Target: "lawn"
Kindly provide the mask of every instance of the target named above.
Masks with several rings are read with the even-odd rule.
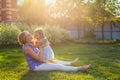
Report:
[[[79,56],[80,60],[75,66],[90,64],[92,64],[92,68],[88,70],[89,71],[83,73],[81,72],[71,72],[53,71],[44,71],[46,72],[40,71],[35,72],[33,71],[29,71],[27,64],[22,53],[22,51],[20,47],[0,47],[0,80],[120,80],[120,45],[119,43],[115,44],[104,44],[99,45],[95,44],[79,44],[71,42],[72,43],[61,44],[54,46],[52,46],[55,53],[55,56],[57,59],[69,61],[74,59]]]

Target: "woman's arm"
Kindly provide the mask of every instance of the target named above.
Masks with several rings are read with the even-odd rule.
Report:
[[[45,62],[43,60],[42,50],[41,49],[39,55],[38,55],[31,49],[32,48],[28,46],[28,47],[25,48],[25,53],[27,54],[37,61],[41,62]]]
[[[43,48],[41,47],[39,48],[39,52],[38,56],[41,58],[44,63],[45,61],[43,59]]]

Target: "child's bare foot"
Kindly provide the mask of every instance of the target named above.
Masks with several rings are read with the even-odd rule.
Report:
[[[71,65],[73,65],[79,61],[79,58],[77,58],[71,62]]]
[[[91,66],[91,64],[88,65],[82,66],[81,65],[78,69],[78,71],[82,71],[83,72],[88,70]]]

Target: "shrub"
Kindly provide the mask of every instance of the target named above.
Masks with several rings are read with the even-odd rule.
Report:
[[[31,33],[33,33],[34,29],[37,28],[41,28],[39,27],[43,28],[44,32],[46,36],[50,42],[50,43],[55,44],[61,42],[62,42],[69,39],[70,35],[70,32],[69,31],[62,28],[58,26],[42,25],[44,26],[40,25],[33,25],[29,26],[24,24],[19,24],[18,27],[21,31],[27,30],[28,31]]]
[[[0,26],[0,45],[11,45],[19,43],[17,41],[17,37],[20,31],[16,26],[12,24],[10,25],[1,23]]]
[[[39,27],[39,25],[31,25],[31,26],[24,24],[19,23],[18,25],[17,23],[17,27],[22,31],[26,31],[24,30],[31,32],[29,33],[33,33],[34,29]]]
[[[64,42],[64,41],[69,39],[70,37],[70,32],[69,31],[59,27],[60,26],[52,26],[46,25],[48,26],[43,27],[44,32],[48,39],[52,44],[55,44],[60,42]]]

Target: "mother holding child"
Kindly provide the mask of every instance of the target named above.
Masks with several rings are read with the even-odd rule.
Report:
[[[33,36],[27,31],[25,31],[21,32],[18,36],[18,40],[20,44],[20,45],[24,46],[22,47],[24,55],[28,64],[30,70],[35,71],[49,71],[53,70],[66,71],[85,71],[91,67],[91,65],[79,66],[80,67],[69,66],[74,64],[80,59],[78,58],[77,58],[74,60],[70,62],[62,61],[58,60],[54,60],[54,53],[47,39],[44,34],[42,29],[39,28],[35,30]],[[34,35],[34,39],[33,37]]]

